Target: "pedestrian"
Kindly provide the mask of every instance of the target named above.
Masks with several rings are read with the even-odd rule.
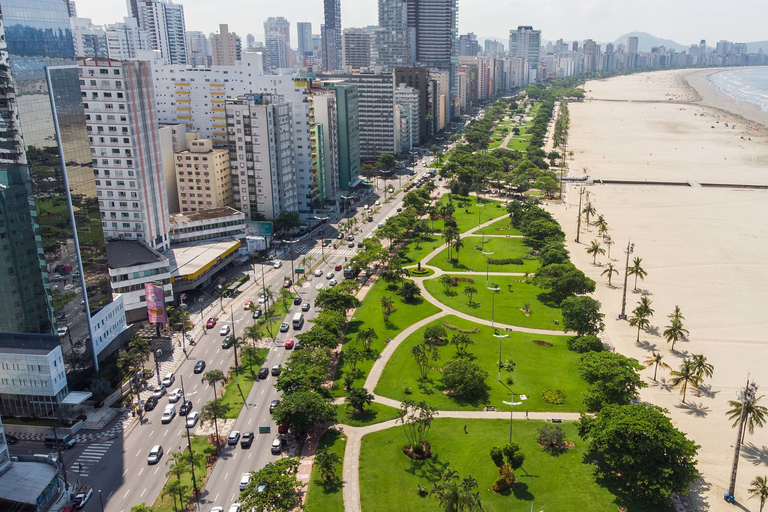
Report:
[[[469,433],[467,431],[467,426],[468,425],[464,424],[464,432],[465,434]]]
[[[525,419],[529,419],[528,412],[530,411],[526,410],[525,415]]]
[[[82,465],[80,462],[78,465],[78,472],[82,472]]]

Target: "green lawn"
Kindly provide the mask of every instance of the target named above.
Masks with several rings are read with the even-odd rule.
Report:
[[[511,220],[507,217],[506,217],[486,227],[485,230],[486,234],[507,235],[521,235],[522,233],[511,225]]]
[[[499,139],[491,139],[491,140],[488,145],[488,149],[493,150],[501,147],[503,142],[504,142],[505,137],[504,136]]]
[[[257,374],[259,369],[265,360],[270,349],[257,349],[257,356],[252,360],[247,357],[243,357],[242,352],[238,351],[239,369],[238,367],[239,384],[236,382],[234,369],[229,380],[225,386],[225,393],[222,399],[223,403],[228,404],[230,408],[226,416],[229,419],[237,419],[254,383],[257,379]],[[234,350],[230,347],[229,351]]]
[[[459,196],[452,194],[444,194],[440,199],[441,203],[446,204],[449,197],[452,197],[452,201],[455,208],[454,215],[456,219],[458,228],[461,234],[477,226],[478,226],[478,206],[476,196]],[[483,199],[486,206],[480,207],[480,224],[507,214],[506,210],[500,201],[487,199]],[[434,228],[435,231],[442,233],[444,226],[443,218],[430,223]],[[462,206],[465,202],[467,206]]]
[[[372,512],[400,510],[412,512],[440,510],[435,497],[420,497],[416,489],[419,484],[429,489],[439,480],[447,467],[459,472],[461,479],[470,474],[477,480],[483,507],[489,512],[528,512],[533,505],[533,511],[560,512],[588,511],[593,512],[615,512],[620,505],[626,506],[629,512],[659,511],[659,508],[644,508],[632,502],[631,498],[614,494],[611,489],[599,484],[595,473],[596,467],[586,462],[592,459],[585,451],[585,444],[578,436],[575,425],[568,423],[561,425],[568,439],[576,444],[574,448],[558,455],[553,455],[541,449],[535,441],[537,430],[545,424],[540,421],[515,421],[513,428],[513,440],[518,443],[526,457],[524,466],[515,472],[517,481],[511,492],[498,495],[490,487],[499,474],[489,455],[491,447],[504,445],[508,442],[509,420],[489,420],[437,419],[432,424],[428,439],[432,446],[433,457],[426,461],[413,461],[400,451],[406,441],[402,426],[366,435],[362,440],[360,463],[360,488],[362,511]],[[462,429],[467,425],[467,435]]]
[[[559,307],[547,301],[548,298],[544,290],[533,284],[524,283],[521,276],[496,276],[490,280],[497,283],[500,289],[495,298],[495,320],[504,324],[551,330],[560,330],[562,323],[562,315]],[[469,305],[468,298],[463,292],[464,287],[472,283],[460,282],[447,293],[438,278],[424,280],[425,287],[436,299],[461,312],[484,319],[491,320],[493,306],[492,301],[492,292],[485,287],[485,276],[474,276],[474,286],[479,292],[473,296],[473,303]],[[522,309],[525,303],[530,303],[530,316],[526,316]],[[457,277],[467,277],[459,275]]]
[[[512,238],[490,237],[486,238],[484,248],[482,248],[482,236],[473,236],[462,237],[464,247],[459,251],[459,262],[448,260],[448,248],[446,248],[430,260],[427,264],[447,271],[457,271],[471,269],[476,272],[492,272],[533,273],[540,267],[538,259],[523,259],[523,264],[493,264],[487,265],[486,256],[481,253],[480,247],[483,251],[494,253],[489,259],[500,258],[520,258],[529,253],[530,249],[521,238]],[[455,249],[451,248],[451,255],[455,260],[456,256]],[[485,232],[491,232],[487,228]]]
[[[422,260],[438,246],[444,242],[441,235],[432,235],[424,236],[420,242],[418,249],[416,246],[416,242],[412,239],[406,242],[400,252],[402,254],[404,264],[415,264]]]
[[[388,284],[381,278],[372,287],[368,292],[363,303],[355,312],[347,328],[347,334],[344,341],[333,387],[333,391],[336,396],[343,396],[347,393],[343,390],[343,374],[352,369],[345,366],[345,350],[354,346],[360,350],[364,350],[363,346],[356,341],[356,336],[359,331],[364,329],[373,328],[377,334],[378,338],[373,340],[369,351],[365,355],[364,359],[358,362],[354,373],[355,379],[354,386],[359,387],[363,385],[368,374],[375,361],[385,346],[387,338],[393,338],[406,328],[419,320],[440,312],[439,308],[422,299],[417,304],[407,304],[393,291],[388,289]],[[388,322],[384,322],[380,300],[385,295],[392,298],[396,309],[389,317]]]
[[[400,401],[411,399],[417,401],[423,400],[440,410],[476,410],[488,405],[494,406],[499,410],[509,410],[509,406],[502,404],[503,400],[509,401],[510,397],[508,389],[498,381],[499,338],[493,337],[490,326],[484,326],[452,316],[446,316],[435,321],[432,325],[442,325],[444,321],[465,330],[479,329],[478,333],[469,335],[475,344],[467,348],[472,358],[488,372],[486,380],[487,394],[474,400],[461,401],[445,395],[439,371],[429,371],[426,381],[421,381],[418,368],[411,354],[412,347],[423,342],[424,327],[403,341],[390,359],[375,390],[377,394]],[[582,396],[586,389],[586,383],[579,377],[576,369],[580,355],[567,349],[566,342],[568,336],[546,336],[517,332],[504,332],[508,337],[502,339],[502,360],[512,359],[517,364],[514,372],[501,371],[501,379],[506,385],[510,376],[514,381],[512,388],[515,392],[526,394],[528,399],[521,408],[532,411],[585,411]],[[560,389],[565,394],[566,402],[561,405],[552,405],[544,402],[541,397],[543,390],[550,389]],[[456,355],[456,347],[449,345],[439,347],[441,357],[435,365],[439,367]],[[551,347],[534,344],[533,339],[552,343]],[[458,333],[447,328],[448,338]],[[406,394],[406,388],[410,388],[410,393]]]
[[[508,149],[515,150],[523,152],[527,151],[529,145],[529,141],[530,137],[522,137],[516,136],[511,138],[507,144],[506,148]]]
[[[201,478],[207,477],[207,469],[205,463],[206,458],[213,453],[214,449],[208,442],[207,436],[191,436],[192,452],[196,455],[200,453],[204,455],[200,463],[195,465],[196,484],[202,488]],[[152,506],[152,510],[156,512],[176,512],[178,509],[171,495],[165,495],[161,492]],[[186,470],[181,476],[181,482],[188,487],[188,491],[184,495],[185,503],[192,503],[193,499],[191,490],[192,486],[190,467],[184,463]],[[171,466],[166,464],[171,458],[169,449],[158,464],[164,475]],[[186,436],[182,436],[179,440],[183,450],[188,450]],[[177,478],[172,474],[166,481],[166,485]],[[178,494],[175,499],[178,503]],[[176,443],[171,443],[173,447]]]
[[[361,414],[352,412],[352,410],[347,408],[345,403],[337,405],[337,418],[339,423],[355,427],[360,427],[380,423],[394,419],[397,417],[399,410],[392,407],[374,402],[367,407],[364,413]]]
[[[336,466],[337,482],[325,483],[322,479],[317,469],[313,468],[308,484],[304,511],[309,512],[344,512],[343,497],[341,482],[343,464],[339,462]],[[343,459],[347,439],[344,434],[334,429],[329,429],[321,436],[318,446],[318,450],[326,450],[337,454]]]

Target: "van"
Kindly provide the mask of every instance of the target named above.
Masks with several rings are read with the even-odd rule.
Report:
[[[304,322],[304,318],[303,313],[299,312],[294,315],[292,323],[294,331],[295,330],[300,330],[302,327]]]
[[[171,422],[176,415],[176,409],[174,405],[168,405],[165,409],[163,414],[161,418],[161,423],[166,424]]]
[[[45,447],[50,448],[58,448],[60,444],[62,449],[66,449],[71,448],[75,445],[75,441],[73,437],[69,434],[65,433],[57,433],[56,435],[52,434],[45,435],[44,441]]]

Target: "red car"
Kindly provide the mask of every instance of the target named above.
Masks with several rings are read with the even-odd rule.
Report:
[[[206,323],[206,328],[209,329],[210,329],[214,328],[218,320],[218,318],[216,317],[210,317]]]
[[[285,345],[284,345],[286,350],[290,350],[293,349],[294,345],[294,341],[293,339],[289,339],[285,341]]]
[[[285,288],[290,288],[293,284],[292,280],[289,279],[284,281],[283,286]]]
[[[249,300],[244,303],[244,310],[248,310],[251,306],[253,303],[253,301]]]
[[[335,264],[335,271],[340,271],[342,270],[342,266],[341,264],[337,264],[336,266]]]

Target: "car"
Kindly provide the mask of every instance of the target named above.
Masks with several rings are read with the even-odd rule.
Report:
[[[294,345],[294,340],[292,339],[287,339],[285,342],[284,346],[286,350],[290,350],[293,349]]]
[[[378,228],[380,229],[384,227],[384,223],[378,223]]]
[[[210,512],[224,512],[224,508],[219,506],[218,506],[211,508]]]
[[[314,276],[317,277],[321,277],[323,274],[323,270],[321,269],[317,269],[316,271],[315,269]]]
[[[77,492],[72,500],[73,505],[78,509],[81,509],[86,503],[91,496],[93,492],[92,488],[89,486],[82,486]]]
[[[280,365],[275,365],[271,368],[271,372],[272,376],[278,376],[280,375],[282,370]]]
[[[161,423],[164,424],[170,423],[176,415],[176,411],[175,406],[169,405],[165,409],[161,418]]]
[[[341,264],[336,264],[334,268],[335,271],[341,271],[343,267]]]
[[[182,397],[183,393],[181,388],[176,388],[171,392],[169,393],[168,398],[169,402],[171,403],[175,403],[179,401]]]
[[[153,395],[148,398],[147,399],[144,404],[144,408],[146,411],[150,411],[154,409],[156,406],[158,402],[158,398]]]
[[[271,445],[271,453],[276,455],[281,453],[282,442],[280,438],[276,437],[273,441]]]
[[[60,281],[62,280],[62,276],[60,274],[56,273],[51,277],[51,281],[56,282]]]
[[[241,438],[240,443],[241,448],[250,448],[253,442],[254,438],[254,432],[250,431],[243,433]]]
[[[326,279],[330,280],[334,278],[335,274],[332,272],[330,272],[326,274]]]
[[[381,204],[380,200],[376,200],[374,204],[374,205],[378,206],[382,205]]]
[[[294,346],[294,350],[299,350],[303,348],[300,342],[295,342]]]
[[[398,207],[396,210],[398,213],[401,212],[402,212],[402,207]]]
[[[284,322],[280,324],[280,332],[284,333],[289,331],[289,324]]]
[[[273,268],[278,269],[282,267],[282,261],[277,261],[273,263]]]
[[[222,340],[222,344],[221,345],[222,349],[226,349],[230,348],[233,344],[233,337],[231,336],[227,336]]]
[[[258,301],[259,304],[262,304],[266,302],[266,296],[262,294],[262,295],[259,296]]]
[[[251,480],[251,473],[247,472],[242,474],[239,487],[240,491],[242,491],[246,490]]]
[[[355,242],[353,241],[349,241],[351,242],[348,242],[347,246],[350,248],[354,248],[355,246]]]
[[[311,303],[307,302],[306,302],[302,304],[301,310],[304,312],[305,312],[309,311],[311,307]]]
[[[347,238],[348,241],[354,241],[354,235],[349,235]]]
[[[269,370],[265,367],[261,367],[258,373],[258,378],[262,380],[267,378],[269,374]]]
[[[338,284],[337,280],[333,279],[331,279],[328,284],[329,284],[330,287],[336,286]]]
[[[364,246],[363,242],[358,242],[357,245],[358,248],[363,248]]]
[[[148,456],[147,461],[149,465],[157,464],[162,457],[163,453],[163,449],[161,445],[155,445],[150,451]]]
[[[247,310],[253,305],[253,301],[251,300],[247,300],[244,304],[243,310]]]
[[[200,360],[195,364],[194,371],[195,374],[199,374],[203,372],[206,366],[206,365],[205,361],[201,360]]]
[[[7,444],[12,445],[13,445],[17,444],[19,440],[16,436],[7,434],[6,436],[6,440]]]
[[[252,316],[253,319],[258,319],[260,318],[262,314],[262,311],[259,307],[258,309],[254,309]]]
[[[179,414],[183,416],[184,416],[188,415],[193,407],[193,402],[192,404],[191,400],[187,400],[182,403],[182,404],[179,410]]]
[[[278,427],[278,433],[281,434],[287,434],[289,429],[288,428],[287,426],[283,424],[279,424]]]
[[[283,286],[285,288],[289,288],[292,286],[293,282],[291,279],[288,279],[284,281]]]
[[[185,421],[187,429],[188,428],[194,428],[199,419],[199,413],[195,411],[193,411],[188,414]]]
[[[220,332],[219,331],[220,336],[225,336],[229,334],[231,329],[231,328],[229,324],[226,324],[221,327]]]
[[[66,327],[59,327],[57,330],[59,336],[62,337],[66,336],[68,334],[69,330],[69,328],[65,326]]]
[[[336,238],[340,240],[344,238],[344,237],[343,233],[339,232],[341,233],[338,233]]]
[[[369,222],[373,222],[374,221],[374,217],[369,215],[367,218],[368,223]]]
[[[278,399],[274,399],[276,400],[272,400],[269,406],[269,411],[271,412],[282,402]]]
[[[212,317],[208,319],[206,323],[206,327],[207,329],[211,329],[214,328],[218,320],[218,318],[216,317]]]
[[[322,245],[323,247],[327,247],[331,245],[331,244],[330,240],[326,239],[324,241],[323,239]]]
[[[167,388],[171,386],[174,383],[175,379],[175,375],[172,373],[167,373],[162,380],[162,384]]]
[[[229,435],[227,441],[228,445],[235,445],[237,444],[239,440],[241,435],[239,431],[232,431]]]
[[[151,395],[157,399],[161,398],[166,392],[166,388],[165,386],[161,384],[162,385],[156,386],[153,390],[153,395]]]
[[[293,303],[295,305],[299,305],[302,303],[303,299],[298,295],[294,298]]]
[[[229,512],[241,512],[241,504],[239,503],[235,503],[231,505],[228,511]]]

